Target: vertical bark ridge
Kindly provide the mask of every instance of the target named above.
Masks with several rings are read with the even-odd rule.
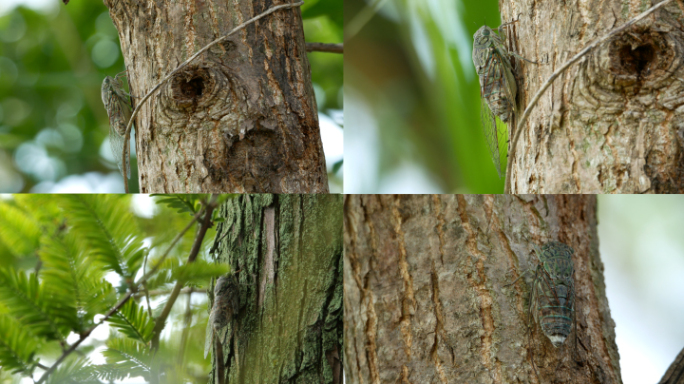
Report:
[[[411,319],[415,310],[415,302],[412,279],[408,269],[407,256],[404,238],[404,234],[401,227],[402,223],[398,208],[400,202],[400,198],[396,196],[393,206],[392,216],[394,224],[394,231],[396,235],[398,243],[399,261],[398,265],[404,288],[401,307],[402,309],[400,324],[401,324],[401,332],[405,346],[404,350],[409,360],[411,359],[412,338]]]
[[[498,382],[501,375],[499,362],[492,362],[492,335],[494,332],[494,320],[492,314],[492,298],[486,285],[488,279],[484,270],[484,263],[486,256],[477,248],[477,233],[473,230],[466,212],[468,207],[465,198],[461,195],[457,195],[458,207],[461,220],[463,227],[467,234],[467,248],[470,255],[477,258],[475,265],[475,269],[477,273],[477,279],[470,273],[466,274],[466,278],[479,298],[480,313],[483,328],[482,343],[480,354],[483,364],[489,371],[495,370],[494,382]]]

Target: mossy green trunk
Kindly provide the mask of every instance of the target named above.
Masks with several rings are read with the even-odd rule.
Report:
[[[219,262],[229,263],[237,274],[239,284],[240,310],[232,321],[233,332],[223,347],[226,383],[342,383],[342,377],[342,267],[342,197],[338,195],[245,195],[229,201],[219,211],[224,220],[217,229],[217,250],[215,254]],[[215,358],[210,383],[219,383]]]

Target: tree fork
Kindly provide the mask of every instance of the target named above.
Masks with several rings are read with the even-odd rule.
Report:
[[[142,193],[225,192],[326,193],[328,189],[326,168],[318,124],[316,107],[299,10],[295,8],[275,12],[249,25],[210,49],[173,76],[148,103],[144,104],[135,120],[140,185]],[[263,0],[235,3],[186,1],[181,4],[167,0],[143,2],[104,0],[118,30],[131,87],[138,94],[145,94],[200,48],[226,34],[240,24],[270,8],[272,3]]]

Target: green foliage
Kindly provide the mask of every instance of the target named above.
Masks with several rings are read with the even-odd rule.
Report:
[[[16,254],[11,264],[0,267],[0,371],[30,375],[36,369],[38,358],[54,361],[68,346],[66,339],[70,332],[86,338],[100,321],[97,316],[108,313],[126,292],[148,293],[136,280],[156,266],[162,254],[168,253],[168,257],[158,265],[158,270],[146,284],[148,290],[166,287],[179,281],[192,286],[206,285],[211,278],[230,272],[229,266],[206,262],[214,231],[208,231],[197,259],[189,266],[185,262],[197,234],[192,228],[182,237],[172,252],[168,252],[171,241],[192,219],[193,212],[198,212],[210,196],[198,196],[185,199],[187,210],[177,211],[177,206],[159,201],[157,217],[150,219],[138,218],[129,211],[131,200],[127,196],[63,195],[42,196],[28,195],[0,201],[0,212],[5,213],[0,224],[3,233],[26,234],[31,240],[20,243],[7,236],[9,246],[0,251]],[[48,383],[94,383],[96,379],[111,380],[131,376],[160,375],[153,367],[149,346],[152,339],[156,320],[150,313],[146,299],[134,296],[105,321],[120,335],[106,344],[107,365],[94,366],[87,360],[70,355],[49,378]],[[188,366],[176,366],[176,354],[162,350],[176,345],[163,342],[160,350],[155,351],[160,366],[171,367],[174,376],[194,383],[202,373],[187,374]],[[198,352],[188,363],[207,372],[207,364]],[[115,274],[121,279],[118,296],[108,279]],[[201,320],[205,321],[206,307],[194,307],[192,312],[202,312]],[[88,354],[95,346],[79,346],[79,353]],[[172,311],[171,320],[185,315]],[[218,200],[225,201],[233,196],[225,195]],[[142,265],[148,254],[153,255]]]
[[[109,319],[109,323],[125,335],[142,343],[146,343],[151,340],[154,323],[145,310],[134,302],[129,300],[116,314]]]
[[[231,272],[230,266],[226,264],[209,262],[202,260],[198,260],[193,263],[179,266],[173,269],[172,278],[174,280],[178,280],[193,283],[205,283],[212,278],[217,278],[223,275],[225,275]]]
[[[153,194],[151,195],[159,198],[155,201],[159,204],[164,204],[180,213],[189,212],[195,215],[199,210],[203,201],[207,201],[209,195],[205,194],[172,194],[168,195],[164,194]]]
[[[143,344],[131,339],[114,337],[107,341],[107,345],[108,349],[103,352],[108,365],[98,367],[101,379],[112,380],[124,379],[130,377],[141,376],[148,380],[150,376],[152,363],[152,358],[148,348]]]
[[[4,314],[0,314],[0,363],[3,369],[14,373],[19,372],[31,372],[35,363],[34,357],[39,346],[39,340],[28,332],[27,328],[23,327],[15,320],[11,317]]]
[[[28,329],[37,336],[41,336],[48,340],[63,340],[67,333],[70,325],[76,324],[75,317],[75,309],[65,302],[60,302],[58,299],[44,283],[39,281],[35,272],[27,273],[20,271],[16,271],[11,266],[7,268],[0,268],[0,300],[8,310],[8,313],[18,320]]]
[[[132,214],[126,209],[126,205],[114,203],[121,198],[116,195],[59,195],[67,217],[79,235],[81,240],[87,245],[94,258],[100,262],[109,270],[116,272],[130,282],[142,262],[145,251],[138,231],[134,223]]]
[[[90,363],[88,359],[82,358],[69,358],[47,379],[46,384],[102,384],[98,379],[98,371]]]

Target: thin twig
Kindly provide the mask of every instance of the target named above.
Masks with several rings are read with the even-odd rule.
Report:
[[[185,351],[192,318],[191,294],[194,287],[190,287],[190,293],[187,297],[186,306],[186,311],[184,317],[184,324],[179,348],[178,353],[177,363],[178,367],[183,367]]]
[[[172,307],[179,295],[182,287],[185,283],[184,281],[178,280],[175,285],[160,315],[155,321],[155,325],[153,331],[153,335],[151,347],[152,351],[158,349],[160,335],[165,326],[166,319],[170,313]],[[205,210],[205,214],[189,255],[186,264],[189,264],[195,261],[200,249],[206,233],[212,223],[212,214],[216,206],[218,198],[217,194],[213,194],[210,201],[206,206]]]
[[[338,53],[343,54],[343,44],[339,44],[317,43],[306,43],[306,49],[308,53],[314,51],[323,52]]]
[[[114,307],[109,310],[101,320],[89,329],[81,334],[79,339],[68,349],[63,353],[60,357],[41,377],[35,384],[40,384],[44,382],[47,378],[66,357],[74,351],[95,329],[120,309],[132,296],[133,292],[129,291]]]
[[[122,155],[122,163],[124,179],[125,192],[129,194],[128,185],[128,181],[125,176],[127,173],[126,161],[130,137],[130,133],[134,120],[142,106],[151,96],[155,92],[172,77],[183,68],[200,55],[215,45],[223,41],[236,32],[244,28],[248,25],[280,9],[287,9],[297,7],[305,3],[301,1],[296,3],[279,5],[270,8],[266,11],[250,19],[236,27],[227,34],[213,41],[205,46],[177,67],[165,77],[142,98],[131,115],[126,128],[124,139],[124,145]]]
[[[673,0],[665,0],[642,13],[619,27],[614,29],[585,48],[564,64],[550,76],[537,92],[528,104],[521,117],[516,129],[507,166],[506,174],[510,176],[510,182],[506,184],[506,189],[505,193],[510,193],[512,188],[513,179],[511,173],[518,141],[521,135],[522,129],[531,111],[542,95],[550,86],[554,80],[570,66],[575,63],[599,45],[629,27],[633,25],[661,7],[671,2]]]
[[[68,355],[75,351],[78,346],[100,325],[120,309],[134,294],[135,289],[131,289],[126,294],[115,306],[110,309],[100,321],[87,330],[80,334],[79,339],[65,351],[63,353],[57,361],[44,373],[36,384],[42,384],[47,378]],[[171,250],[184,234],[200,216],[204,209],[194,216],[192,221],[176,236],[162,257],[160,262],[158,263],[136,283],[132,284],[132,288],[146,282],[158,268],[165,257],[169,254]]]

